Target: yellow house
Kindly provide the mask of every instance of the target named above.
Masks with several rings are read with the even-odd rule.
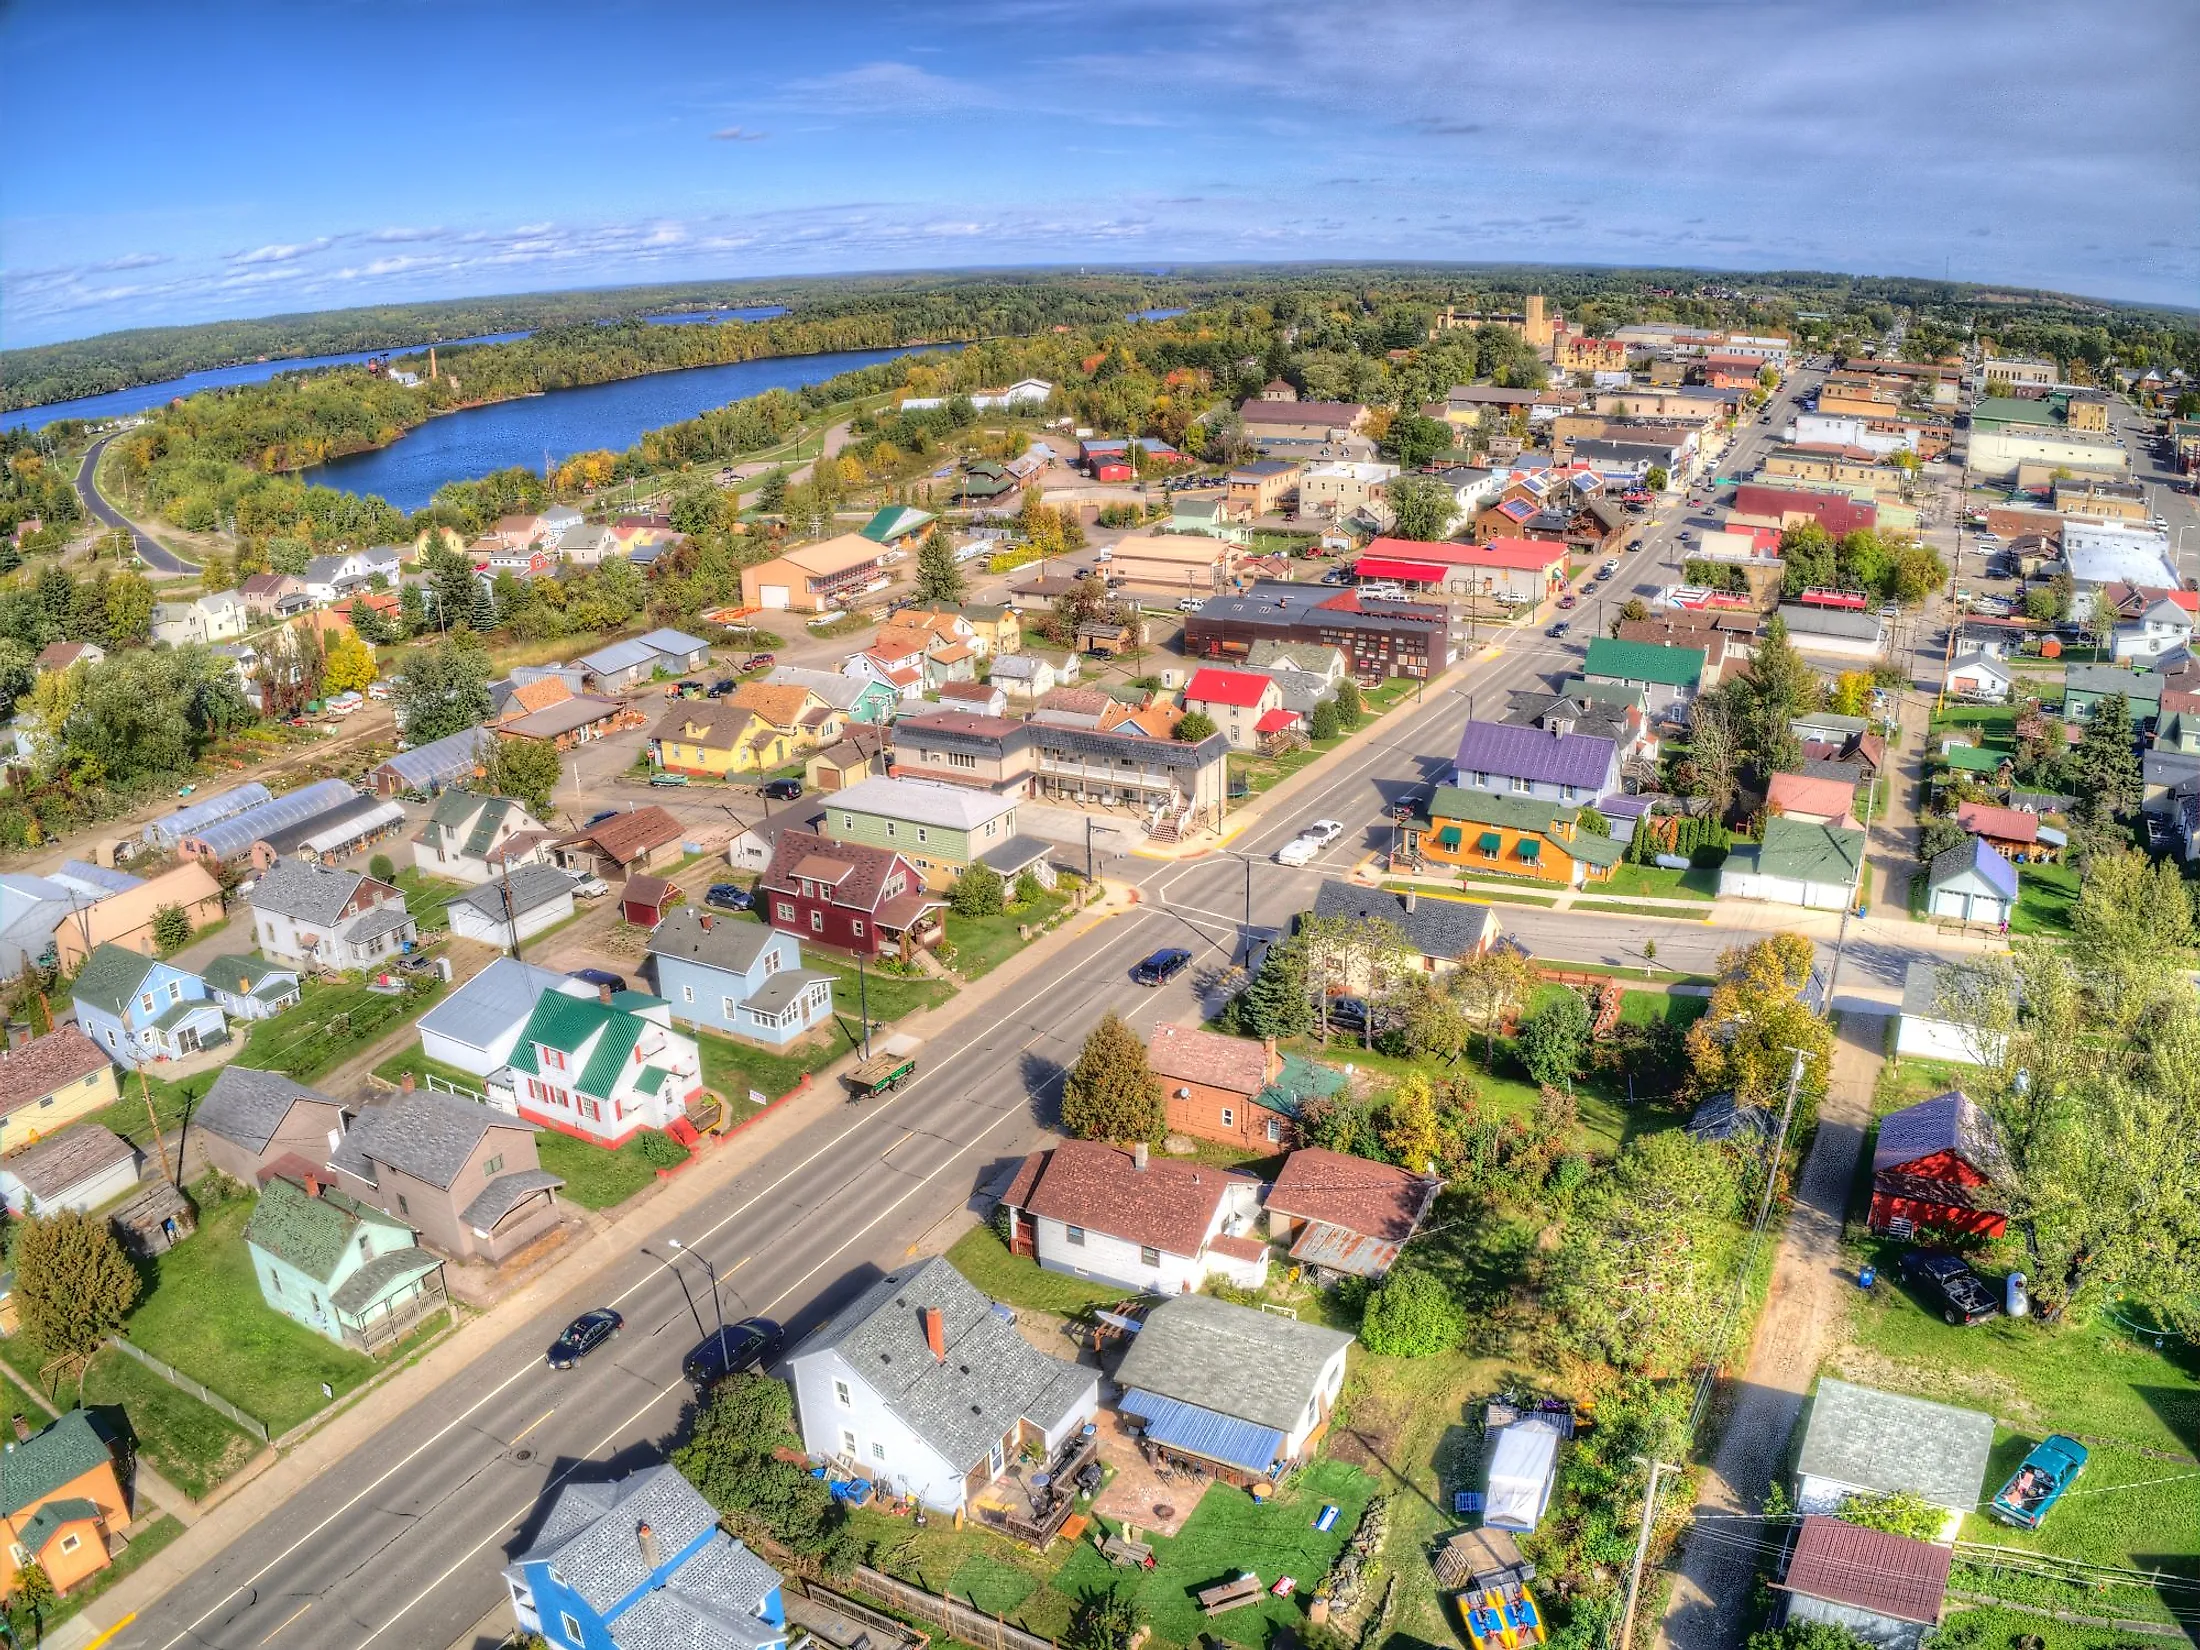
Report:
[[[1011,607],[969,602],[960,606],[936,603],[907,608],[894,616],[897,625],[933,628],[942,622],[947,626],[940,633],[968,642],[981,659],[1019,653],[1022,639],[1019,614]]]
[[[1578,808],[1440,786],[1429,799],[1425,817],[1417,817],[1405,827],[1405,851],[1426,863],[1458,869],[1468,874],[1491,873],[1530,878],[1565,886],[1606,881],[1623,858],[1626,846],[1598,830],[1581,831]]]
[[[13,1152],[53,1133],[116,1101],[118,1094],[115,1071],[108,1055],[73,1025],[63,1027],[0,1054],[0,1152]]]
[[[722,701],[679,701],[660,723],[652,736],[657,762],[665,771],[712,777],[768,772],[799,759],[806,753],[839,738],[846,725],[846,715],[801,685],[752,681]]]

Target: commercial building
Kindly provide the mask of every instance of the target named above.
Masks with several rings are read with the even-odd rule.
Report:
[[[1229,660],[1245,659],[1257,642],[1317,643],[1340,649],[1362,682],[1377,682],[1393,676],[1424,678],[1443,672],[1457,657],[1446,609],[1437,605],[1368,597],[1357,591],[1275,581],[1260,581],[1249,591],[1212,596],[1186,621],[1186,652],[1198,658]]]

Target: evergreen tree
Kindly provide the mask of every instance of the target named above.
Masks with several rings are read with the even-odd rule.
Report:
[[[1090,1032],[1078,1060],[1065,1081],[1062,1105],[1062,1126],[1072,1134],[1085,1139],[1156,1142],[1167,1126],[1162,1087],[1149,1067],[1144,1044],[1118,1014],[1111,1011]]]
[[[2072,762],[2073,781],[2083,815],[2089,824],[2104,828],[2135,809],[2139,801],[2140,774],[2127,698],[2121,694],[2111,694],[2099,701],[2088,720]]]
[[[12,1254],[25,1326],[50,1356],[89,1355],[120,1325],[139,1296],[142,1281],[105,1222],[73,1209],[23,1220],[13,1237]]]
[[[1309,725],[1310,738],[1318,741],[1337,737],[1341,730],[1340,717],[1337,705],[1333,700],[1325,700],[1316,704],[1311,714]]]
[[[469,625],[474,631],[484,633],[494,630],[497,626],[499,617],[496,597],[490,583],[476,580],[469,608]]]
[[[1359,686],[1356,680],[1348,674],[1339,684],[1335,693],[1334,702],[1344,731],[1350,731],[1358,726],[1365,714],[1364,700]]]
[[[920,601],[959,605],[966,600],[966,586],[960,566],[955,557],[951,533],[944,522],[935,524],[918,552],[915,591]]]
[[[420,586],[407,584],[400,592],[399,622],[404,637],[419,635],[429,627],[428,607]]]
[[[1256,1036],[1283,1038],[1305,1035],[1312,1029],[1314,1020],[1307,975],[1307,963],[1304,944],[1295,936],[1272,945],[1253,979],[1239,1000],[1240,1017],[1247,1031]]]

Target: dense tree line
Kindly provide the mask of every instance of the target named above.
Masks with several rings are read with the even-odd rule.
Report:
[[[71,475],[51,439],[35,431],[0,431],[0,572],[12,571],[21,556],[14,537],[19,524],[35,519],[42,525],[22,549],[57,547],[84,515]]]

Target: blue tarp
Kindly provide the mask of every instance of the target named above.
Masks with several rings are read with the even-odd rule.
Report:
[[[1117,1404],[1120,1411],[1144,1419],[1146,1436],[1156,1444],[1259,1473],[1267,1473],[1283,1451],[1285,1433],[1140,1389],[1129,1389]]]

